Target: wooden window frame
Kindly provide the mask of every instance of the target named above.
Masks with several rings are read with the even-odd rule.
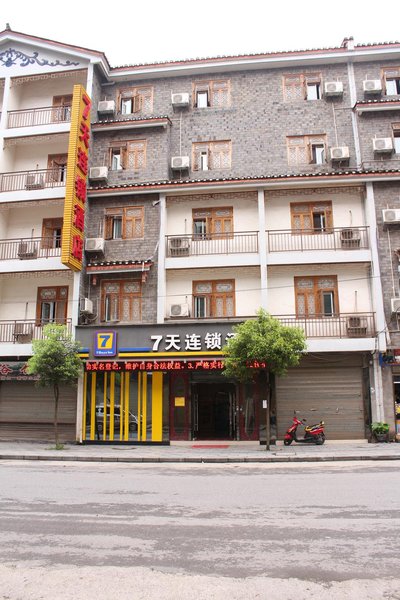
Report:
[[[192,209],[192,232],[193,240],[204,239],[212,239],[214,235],[219,239],[223,238],[224,239],[233,237],[233,207],[211,207],[213,208]],[[195,231],[195,221],[205,220],[205,233],[199,233]],[[216,232],[216,225],[217,221],[223,221],[222,230],[221,232]],[[229,211],[229,216],[223,216],[217,215],[218,211]],[[225,222],[229,223],[229,230],[225,230]]]
[[[193,298],[192,314],[195,315],[195,298],[199,298],[203,297],[207,299],[206,301],[208,305],[210,314],[203,317],[195,317],[198,318],[217,318],[236,317],[236,298],[235,279],[224,279],[222,280],[197,280],[192,282],[192,300]],[[226,300],[228,296],[232,296],[232,315],[226,315],[226,303],[224,310],[224,315],[217,317],[215,307],[217,298],[223,297]],[[212,291],[208,293],[200,293],[196,292],[196,286],[199,284],[211,284]],[[222,284],[228,284],[232,285],[232,291],[228,292],[219,292],[216,290],[217,286]]]
[[[386,67],[381,69],[381,77],[383,90],[385,95],[388,95],[387,90],[387,80],[396,80],[397,82],[396,87],[398,87],[398,90],[396,94],[389,94],[389,96],[400,96],[400,67],[392,66],[394,67]]]
[[[337,275],[320,275],[316,276],[302,276],[294,277],[295,306],[296,312],[296,317],[301,318],[318,318],[336,316],[340,314],[339,305]],[[315,313],[311,314],[303,314],[299,313],[299,307],[298,296],[305,291],[303,291],[297,287],[300,280],[309,280],[313,282],[313,288],[312,295],[314,299]],[[332,292],[333,296],[334,312],[330,315],[322,313],[322,298],[323,292]],[[318,285],[319,281],[325,279],[332,279],[335,285],[331,288],[319,288]]]
[[[104,239],[108,240],[112,240],[116,239],[120,240],[139,239],[143,239],[144,235],[144,206],[127,206],[125,207],[120,207],[106,208],[104,218]],[[114,219],[120,216],[122,222],[121,227],[121,238],[117,237],[113,237]],[[131,210],[140,210],[141,213],[140,217],[133,217],[127,214]],[[127,221],[133,221],[132,226],[132,236],[127,236]],[[135,225],[136,221],[140,221],[140,235],[135,235],[136,226]]]
[[[42,286],[37,288],[36,316],[36,322],[37,326],[43,326],[49,323],[59,323],[64,324],[66,323],[68,307],[68,300],[69,288],[65,285],[60,286]],[[65,303],[63,314],[62,316],[55,316],[54,320],[50,320],[44,322],[42,318],[42,305],[46,302],[52,302],[51,300],[41,299],[41,290],[51,290],[56,290],[56,297],[54,301],[56,304],[61,302]],[[65,289],[67,290],[65,298],[61,297],[61,290]],[[57,314],[57,305],[54,310]]]
[[[148,114],[153,114],[154,94],[154,87],[149,85],[150,86],[138,86],[118,89],[118,110],[120,114],[126,115],[130,115],[145,112]],[[131,112],[125,113],[122,112],[123,99],[131,99],[132,103],[132,108]],[[150,106],[146,112],[144,105],[146,101],[148,97]],[[150,90],[150,95],[142,94],[143,90]]]
[[[291,225],[292,233],[297,234],[318,234],[333,233],[333,224],[332,201],[315,201],[313,202],[298,202],[290,203]],[[313,227],[309,228],[303,228],[304,217],[308,218],[312,224],[314,214],[323,212],[319,210],[317,212],[316,207],[325,207],[324,213],[326,224],[324,229],[317,229]],[[295,226],[295,218],[300,216],[301,224],[302,226],[299,228]],[[304,208],[304,211],[300,212],[295,211],[296,208]]]
[[[394,152],[397,156],[398,155],[400,154],[400,122],[396,122],[398,123],[392,123],[392,133]],[[396,141],[394,140],[399,140],[399,145],[398,152],[396,152]]]
[[[71,116],[72,104],[72,94],[65,94],[63,95],[53,96],[52,103],[53,110],[52,113],[52,122],[57,122],[64,123],[70,120]]]
[[[109,147],[109,164],[110,170],[117,172],[121,170],[134,171],[139,171],[146,168],[147,162],[147,140],[143,139],[137,140],[129,140],[112,142]],[[112,169],[114,152],[119,150],[120,154],[120,159],[121,169]],[[136,166],[133,168],[128,168],[129,154],[133,152],[136,154],[135,160]],[[143,164],[139,166],[137,165],[139,152],[143,153]],[[141,150],[133,150],[134,146],[142,146]],[[133,148],[130,149],[129,146]]]
[[[48,249],[57,248],[61,248],[61,244],[63,221],[63,217],[57,217],[53,218],[46,218],[42,220],[41,248]],[[54,236],[55,231],[60,230],[60,234],[58,236]]]
[[[310,164],[311,165],[322,165],[326,164],[327,143],[326,134],[318,134],[312,135],[309,134],[301,136],[286,136],[288,166],[298,166]],[[321,163],[313,162],[312,157],[312,148],[317,145],[324,145],[325,161]],[[298,160],[292,162],[290,150],[294,148],[302,148],[305,152],[306,158],[306,162],[302,162]],[[303,143],[294,144],[289,143],[293,140],[302,141]]]
[[[322,78],[321,73],[291,73],[282,76],[283,101],[286,102],[307,101],[322,100]],[[307,90],[307,86],[314,84],[319,85],[319,98],[311,99],[308,98]],[[299,98],[295,97],[291,99],[289,92],[291,88],[299,88]],[[291,78],[294,83],[289,83]]]
[[[47,182],[57,182],[61,183],[66,182],[66,174],[68,157],[68,153],[63,153],[59,154],[49,154],[47,158],[47,167],[48,171],[47,176]]]
[[[193,108],[200,108],[200,110],[206,108],[220,108],[222,109],[231,107],[231,83],[230,79],[217,79],[215,80],[195,81],[192,85],[192,100]],[[208,98],[207,107],[198,107],[197,102],[197,96],[198,92],[207,92]],[[220,94],[221,84],[226,84],[226,104],[219,104],[216,100],[217,95]]]
[[[101,322],[116,322],[137,323],[142,322],[142,295],[143,285],[140,279],[134,279],[131,278],[127,279],[105,279],[101,281],[100,298],[100,303],[101,307],[100,314],[100,318]],[[110,319],[106,320],[106,298],[107,294],[104,289],[107,284],[119,285],[118,300],[118,319]],[[123,313],[123,303],[125,296],[130,299],[139,298],[139,308],[140,316],[138,320],[123,321],[121,317]],[[128,283],[132,283],[139,284],[139,292],[121,293],[121,286]]]
[[[200,166],[195,155],[200,154],[202,149],[207,150],[208,162],[208,168],[205,170],[226,170],[232,168],[232,144],[231,140],[220,140],[216,141],[196,142],[192,142],[192,161],[193,171],[201,171]],[[228,145],[228,151],[227,155],[229,160],[229,165],[225,167],[214,167],[215,158],[216,154],[223,152],[218,148],[223,145]]]

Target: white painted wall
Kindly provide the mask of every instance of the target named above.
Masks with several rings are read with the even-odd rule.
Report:
[[[7,147],[3,153],[5,160],[2,166],[2,172],[10,172],[40,169],[46,169],[48,164],[48,154],[63,154],[68,152],[68,135],[64,134],[42,141],[38,138],[30,143],[25,143],[17,146]]]
[[[1,282],[0,294],[0,320],[28,319],[32,319],[36,318],[37,287],[69,285],[68,299],[69,297],[67,315],[70,319],[72,312],[72,284],[70,279],[61,274],[58,276],[50,277],[42,277],[28,278],[24,277],[18,278],[0,278]]]
[[[58,65],[50,66],[47,64],[40,65],[34,59],[31,64],[22,65],[22,61],[15,59],[12,68],[12,73],[13,77],[20,76],[18,77],[51,72],[52,73],[67,71],[72,71],[86,67],[90,58],[83,53],[77,52],[73,54],[69,53],[67,49],[63,49],[55,50],[50,43],[37,44],[22,43],[19,41],[7,41],[0,45],[0,52],[10,49],[23,53],[29,57],[33,57],[33,52],[38,52],[38,59],[41,61],[55,62],[57,60],[65,64],[67,60],[78,62],[80,64],[68,66]],[[0,66],[0,77],[4,77],[11,74],[11,67]]]
[[[6,239],[7,237],[8,221],[9,214],[9,210],[5,209],[0,211],[0,240],[2,239]]]
[[[192,307],[192,281],[203,281],[233,279],[235,280],[236,302],[236,316],[253,316],[261,305],[260,276],[259,268],[251,267],[230,269],[229,268],[213,269],[195,269],[188,271],[181,270],[167,273],[166,289],[166,316],[169,316],[169,308],[171,304],[189,304],[190,311]]]
[[[337,227],[364,226],[365,222],[362,199],[359,193],[355,191],[350,193],[342,193],[338,192],[332,193],[312,193],[308,196],[305,194],[288,194],[284,196],[268,197],[268,192],[266,195],[266,230],[282,230],[291,229],[290,203],[328,201],[332,201],[333,227]]]
[[[268,284],[269,312],[274,315],[295,315],[295,303],[294,276],[322,276],[337,275],[338,285],[339,311],[343,313],[366,312],[373,312],[367,267],[360,265],[326,265],[322,267],[310,265],[302,268],[300,265],[294,274],[293,267],[270,267],[268,274]]]
[[[53,78],[26,82],[20,85],[13,85],[10,91],[8,111],[43,107],[49,107],[53,105],[53,97],[56,96],[72,94],[74,84],[80,84],[85,86],[87,73],[85,69],[84,71],[75,72],[67,77]]]
[[[60,200],[59,205],[48,205],[44,203],[34,206],[15,207],[9,210],[8,217],[8,224],[6,230],[5,235],[0,236],[0,239],[12,239],[26,237],[41,237],[42,233],[42,223],[44,218],[54,218],[63,216],[63,205]]]
[[[254,193],[251,197],[245,195],[241,198],[237,193],[231,196],[218,194],[206,195],[200,199],[191,199],[185,195],[185,201],[179,202],[173,201],[167,202],[167,212],[166,235],[179,235],[192,233],[192,209],[196,209],[220,207],[233,207],[233,229],[235,232],[252,231],[258,231],[258,216],[257,197]]]

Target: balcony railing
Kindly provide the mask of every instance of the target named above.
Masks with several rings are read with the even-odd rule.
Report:
[[[11,111],[8,112],[8,128],[13,128],[34,126],[70,122],[71,118],[71,106],[65,105],[66,106],[53,107],[43,107],[19,110]]]
[[[301,328],[305,334],[307,338],[370,338],[376,336],[374,313],[347,313],[329,316],[321,315],[312,316],[274,315],[283,325]]]
[[[369,246],[368,231],[368,227],[347,227],[345,228],[331,228],[324,230],[285,230],[267,231],[269,252],[304,251],[337,250],[346,250],[367,249]]]
[[[244,253],[258,253],[258,236],[257,232],[245,232],[235,233],[210,234],[190,234],[175,236],[166,236],[167,244],[167,257],[199,256],[206,255]]]
[[[4,240],[0,240],[0,260],[5,260],[18,259],[23,260],[56,257],[61,255],[61,236],[52,236],[54,237],[23,238]]]
[[[62,168],[43,169],[39,170],[12,172],[0,174],[0,192],[4,192],[25,190],[30,191],[65,186],[66,176],[66,169],[61,167]]]
[[[47,322],[33,319],[34,320],[0,320],[0,343],[31,343],[32,340],[43,339],[43,326],[47,324]],[[72,328],[72,323],[71,319],[57,319],[57,324],[62,324],[67,326],[67,331],[71,334]]]

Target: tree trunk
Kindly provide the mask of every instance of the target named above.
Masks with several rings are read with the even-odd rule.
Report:
[[[54,424],[55,442],[56,448],[59,444],[58,425],[58,416],[59,394],[59,389],[58,384],[54,384],[54,398],[55,402],[54,419]]]
[[[271,400],[270,395],[271,397],[270,390],[270,380],[269,373],[267,370],[266,375],[266,391],[267,389],[266,397],[267,401],[266,414],[266,451],[270,451],[270,402]]]

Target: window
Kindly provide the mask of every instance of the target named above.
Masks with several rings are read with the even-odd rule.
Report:
[[[144,207],[120,207],[106,209],[105,216],[105,239],[109,240],[114,239],[124,239],[143,238],[144,232]]]
[[[317,100],[321,99],[321,75],[317,73],[310,73],[308,74],[291,74],[283,77],[283,89],[284,101],[289,102],[304,100]]]
[[[300,231],[309,233],[330,232],[332,227],[332,205],[330,201],[318,202],[291,203],[290,205],[292,230],[300,232]]]
[[[400,95],[400,67],[396,68],[390,67],[392,68],[387,68],[382,71],[384,82],[384,86],[386,95],[390,96],[395,95]]]
[[[288,165],[295,166],[309,164],[314,164],[318,165],[325,164],[326,160],[326,136],[324,135],[311,136],[310,134],[305,136],[293,136],[287,137]]]
[[[193,313],[195,318],[220,317],[231,317],[235,315],[235,284],[234,280],[227,280],[223,281],[193,281]]]
[[[53,287],[38,287],[37,303],[36,318],[38,325],[44,325],[48,323],[65,323],[67,315],[68,287],[55,286]]]
[[[101,285],[101,321],[113,321],[136,322],[141,321],[141,282],[138,280],[118,280],[114,281],[103,281]]]
[[[129,170],[139,170],[146,167],[146,140],[135,140],[133,141],[128,141],[114,142],[110,148],[110,152],[109,165],[112,170],[120,170],[124,169]]]
[[[52,115],[52,122],[67,122],[71,120],[71,115],[72,95],[64,95],[60,96],[54,96],[52,106],[53,106]]]
[[[43,219],[42,228],[42,234],[41,247],[46,249],[57,248],[61,248],[61,242],[63,219],[61,218],[49,218],[47,219]]]
[[[209,81],[195,82],[193,85],[193,105],[197,108],[205,108],[209,107],[224,108],[230,106],[230,81],[226,80],[220,80],[216,81]]]
[[[55,154],[53,155],[48,155],[48,162],[47,169],[48,167],[47,179],[49,183],[66,183],[66,175],[68,154]]]
[[[121,114],[126,115],[141,113],[149,114],[153,112],[153,88],[151,87],[140,86],[140,87],[129,88],[120,90],[119,95],[119,109]]]
[[[231,141],[219,141],[217,142],[199,142],[193,144],[193,158],[192,162],[194,171],[201,171],[231,168]]]
[[[396,154],[400,154],[400,123],[396,123],[392,125],[393,133],[393,140],[394,150]]]
[[[193,209],[192,213],[193,217],[193,235],[194,239],[206,239],[213,236],[218,237],[226,237],[233,232],[233,211],[232,207],[223,208],[199,209]]]
[[[297,316],[315,317],[324,316],[332,316],[339,313],[337,285],[337,276],[313,276],[311,277],[295,277],[296,313]]]

